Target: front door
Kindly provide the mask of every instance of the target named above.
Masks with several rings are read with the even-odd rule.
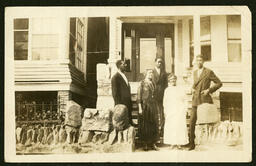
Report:
[[[128,65],[128,69],[127,76],[130,81],[139,81],[144,78],[144,74],[147,69],[153,69],[155,66],[155,57],[162,57],[165,61],[165,70],[169,73],[174,72],[174,57],[173,50],[174,52],[173,37],[173,24],[143,24],[138,24],[123,24],[123,57],[126,61]]]

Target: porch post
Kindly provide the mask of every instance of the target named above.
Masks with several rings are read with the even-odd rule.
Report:
[[[98,64],[97,67],[97,80],[98,86],[97,93],[98,95],[96,108],[100,110],[103,109],[112,109],[114,106],[114,101],[112,96],[111,85],[111,80],[112,76],[116,73],[117,69],[115,64],[118,59],[121,59],[121,36],[122,30],[121,28],[122,22],[114,16],[109,17],[109,54],[108,65],[104,64]]]
[[[121,25],[122,25],[121,21],[116,18],[118,17],[111,16],[109,22],[109,57],[108,62],[111,69],[111,77],[114,75],[117,69],[115,65],[115,62],[119,59],[121,59],[121,30],[122,32]]]
[[[173,40],[175,45],[174,46],[174,70],[176,75],[178,76],[182,75],[179,73],[181,72],[178,67],[179,65],[178,66],[179,62],[179,57],[180,55],[178,53],[178,20],[175,20],[174,27],[174,40]]]
[[[189,67],[190,65],[190,50],[189,52],[190,45],[189,40],[190,42],[189,37],[189,20],[188,18],[184,18],[182,21],[182,51],[183,51],[182,55],[184,64],[184,68]]]
[[[194,35],[194,53],[193,64],[194,66],[195,58],[198,54],[201,54],[200,38],[200,15],[193,15],[193,25],[194,33],[193,31]]]

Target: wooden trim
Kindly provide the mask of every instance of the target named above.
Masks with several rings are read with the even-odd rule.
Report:
[[[70,90],[70,86],[71,80],[69,81],[57,83],[50,83],[52,82],[44,83],[46,82],[42,83],[39,82],[35,83],[26,83],[28,82],[24,83],[15,83],[15,91],[53,91],[66,90]]]
[[[57,65],[64,64],[68,64],[70,63],[69,59],[56,59],[54,60],[38,60],[40,61],[36,60],[38,61],[34,60],[36,61],[32,60],[31,61],[25,60],[16,60],[14,61],[15,67],[18,65],[36,65],[40,64],[44,65],[46,64],[47,66],[47,64],[51,65],[53,64]]]
[[[174,20],[172,16],[161,17],[153,16],[137,16],[135,17],[120,17],[120,20],[125,23],[174,23]]]
[[[135,29],[132,29],[131,32],[132,46],[132,53],[131,62],[132,66],[131,64],[131,69],[136,69],[136,48],[135,50],[136,46],[136,40]],[[135,81],[136,79],[136,71],[134,70],[132,70],[132,81]]]

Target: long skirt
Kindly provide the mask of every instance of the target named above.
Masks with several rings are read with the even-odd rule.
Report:
[[[145,104],[142,105],[142,114],[139,119],[139,132],[140,140],[144,143],[149,144],[154,143],[157,141],[158,137],[158,119],[157,112],[156,103],[152,101],[151,103]]]

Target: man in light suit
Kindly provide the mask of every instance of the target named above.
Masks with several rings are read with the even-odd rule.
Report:
[[[214,102],[213,101],[210,95],[212,93],[219,89],[222,85],[222,84],[219,78],[215,75],[213,71],[203,66],[204,62],[203,56],[201,55],[197,55],[196,57],[196,61],[197,69],[193,72],[194,81],[192,89],[192,96],[193,94],[192,101],[192,109],[190,117],[190,124],[189,143],[188,150],[192,150],[195,149],[195,145],[194,141],[195,137],[195,126],[197,118],[197,108],[200,104],[204,103],[208,103],[212,104]],[[216,83],[212,86],[210,86],[212,82]]]
[[[157,57],[155,60],[155,65],[156,65],[154,69],[153,70],[153,82],[154,82],[156,86],[155,93],[155,97],[157,102],[157,106],[159,118],[159,124],[158,122],[159,128],[160,128],[158,133],[159,135],[159,137],[163,137],[164,120],[163,105],[163,101],[164,91],[168,84],[167,74],[164,67],[164,61],[162,57]],[[162,141],[161,139],[160,141]]]
[[[131,113],[132,111],[132,105],[131,98],[130,85],[127,78],[124,73],[126,66],[125,62],[121,60],[116,61],[116,65],[118,69],[117,73],[113,76],[111,80],[112,94],[114,101],[115,105],[121,104],[125,105],[128,109],[129,115],[128,113],[129,119],[129,123],[133,126]]]

